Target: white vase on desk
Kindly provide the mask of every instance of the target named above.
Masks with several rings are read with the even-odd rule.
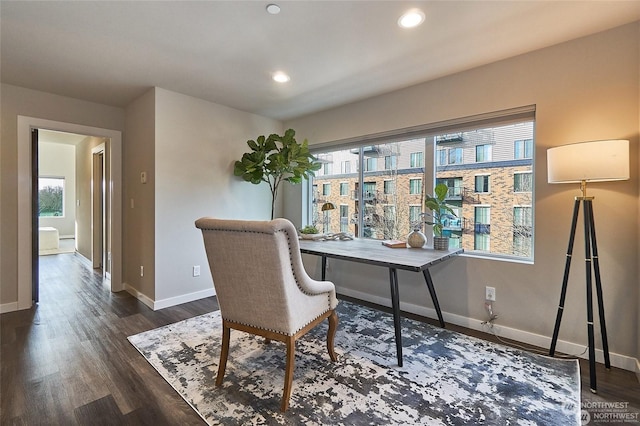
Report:
[[[420,230],[416,229],[415,229],[408,235],[407,240],[407,242],[410,247],[415,248],[422,248],[426,243],[426,236]]]

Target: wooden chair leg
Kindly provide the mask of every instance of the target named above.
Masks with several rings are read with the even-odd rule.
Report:
[[[221,351],[218,371],[216,379],[216,386],[220,386],[222,383],[226,368],[226,365],[229,351],[230,335],[230,329],[223,320],[223,331],[222,346]]]
[[[329,321],[329,327],[327,337],[327,347],[330,357],[333,362],[337,361],[337,357],[334,350],[334,339],[337,328],[338,322],[338,317],[335,311],[332,312],[328,319]]]
[[[292,385],[295,361],[295,337],[289,336],[286,341],[286,368],[285,375],[284,388],[282,400],[281,405],[281,411],[283,412],[287,411],[292,390]]]

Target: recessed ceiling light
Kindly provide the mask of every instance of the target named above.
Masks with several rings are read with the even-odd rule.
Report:
[[[425,14],[421,10],[417,9],[411,9],[403,14],[398,21],[398,25],[403,28],[413,28],[418,26],[424,22],[425,18]]]
[[[289,81],[290,81],[290,76],[285,73],[281,71],[277,71],[272,75],[273,80],[279,83],[285,83]]]
[[[281,9],[277,4],[268,4],[266,7],[267,12],[274,15],[280,13]]]

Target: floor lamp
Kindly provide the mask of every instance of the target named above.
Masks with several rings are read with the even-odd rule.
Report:
[[[604,359],[606,368],[610,368],[610,364],[599,262],[592,202],[594,198],[587,196],[587,183],[623,180],[629,180],[629,140],[604,140],[571,144],[547,149],[548,183],[579,183],[582,195],[575,198],[573,214],[560,299],[549,355],[554,357],[564,306],[577,222],[581,203],[583,208],[585,248],[587,323],[590,378],[590,390],[596,394],[595,349],[592,298],[592,270],[594,275]]]
[[[327,231],[325,232],[330,232],[330,219],[329,214],[330,210],[332,210],[336,209],[336,205],[330,202],[326,202],[321,206],[321,211],[324,212],[324,220],[327,225]]]

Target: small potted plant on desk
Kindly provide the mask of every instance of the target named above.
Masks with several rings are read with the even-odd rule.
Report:
[[[425,221],[426,224],[432,225],[434,234],[434,249],[439,250],[448,250],[449,242],[449,238],[442,235],[443,229],[445,225],[445,220],[457,216],[453,209],[445,202],[448,192],[448,187],[443,183],[438,183],[434,189],[434,195],[432,196],[428,194],[425,195],[425,207],[431,211],[432,220]]]

